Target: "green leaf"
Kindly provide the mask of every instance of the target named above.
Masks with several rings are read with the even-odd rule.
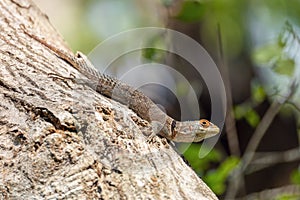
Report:
[[[282,75],[292,76],[294,72],[295,67],[295,63],[293,59],[285,58],[283,59],[279,59],[276,63],[273,69],[274,71],[275,72]]]
[[[236,106],[234,108],[235,119],[240,119],[245,118],[245,119],[252,127],[256,127],[260,120],[260,117],[254,109],[248,104],[244,104]]]
[[[157,36],[153,36],[155,37],[148,39],[150,40],[146,42],[146,45],[150,47],[149,48],[145,48],[142,50],[142,54],[143,58],[147,59],[151,61],[160,62],[165,56],[166,52],[163,50],[161,49],[165,49],[165,44],[162,40],[162,39],[159,35]]]
[[[265,66],[271,64],[273,63],[271,62],[276,62],[277,59],[281,56],[283,47],[279,46],[279,44],[267,44],[269,45],[265,45],[256,49],[253,54],[252,57],[256,65],[261,66]]]
[[[205,8],[204,4],[196,1],[186,1],[183,5],[181,10],[177,16],[176,17],[176,18],[186,22],[196,22],[201,20],[204,14],[206,9]]]
[[[291,179],[294,184],[296,184],[300,185],[300,170],[294,170],[296,171],[292,172]]]
[[[256,127],[258,124],[260,120],[260,117],[255,110],[252,109],[248,111],[245,116],[246,121],[253,127]]]
[[[252,93],[252,98],[255,103],[260,103],[265,100],[266,96],[266,94],[264,88],[262,87],[263,86],[257,83],[253,83],[252,86],[252,91],[251,95]]]
[[[256,65],[261,66],[265,66],[270,67],[276,73],[280,75],[293,76],[295,69],[295,63],[294,59],[290,57],[290,53],[289,52],[294,50],[291,50],[293,46],[299,43],[299,38],[297,34],[289,23],[286,24],[282,32],[280,33],[276,42],[262,46],[258,48],[253,52],[252,57]]]
[[[299,194],[281,194],[277,196],[275,200],[299,200],[299,196],[300,198]]]
[[[217,150],[211,150],[204,158],[200,159],[199,158],[199,152],[201,147],[205,147],[198,144],[191,144],[188,149],[183,152],[185,158],[189,163],[194,170],[195,170],[198,175],[202,175],[204,172],[204,171],[209,169],[210,165],[210,163],[214,162],[218,162],[220,161],[222,156],[221,155]],[[183,146],[179,146],[179,151],[180,151],[184,150],[180,148],[185,148],[183,144]]]
[[[214,192],[218,195],[219,195],[223,194],[226,188],[226,181],[232,170],[238,165],[239,161],[240,160],[236,157],[228,157],[220,166],[218,169],[210,171],[207,175],[203,177],[203,179]]]
[[[243,119],[241,118],[245,117],[246,114],[250,108],[248,106],[244,105],[238,105],[234,107],[234,114],[236,119]]]

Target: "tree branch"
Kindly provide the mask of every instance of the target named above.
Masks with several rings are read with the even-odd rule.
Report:
[[[276,199],[281,196],[288,196],[295,197],[299,197],[300,193],[300,186],[296,185],[287,185],[289,186],[285,186],[262,191],[257,193],[250,194],[244,197],[236,199],[239,200],[249,200],[266,199]]]
[[[235,196],[238,190],[241,181],[243,176],[243,172],[245,171],[252,160],[255,154],[255,152],[261,140],[277,114],[282,106],[292,97],[297,87],[296,82],[292,81],[290,88],[288,92],[285,97],[279,100],[277,99],[273,101],[273,102],[263,117],[261,121],[258,125],[246,148],[245,153],[239,165],[234,171],[229,184],[228,190],[226,195],[226,199],[233,199]]]
[[[233,111],[233,104],[232,99],[231,86],[229,78],[228,66],[226,64],[224,55],[222,41],[221,36],[221,32],[220,23],[218,26],[218,37],[220,53],[221,66],[220,68],[225,85],[227,101],[227,114],[225,120],[225,124],[227,139],[231,155],[240,156],[240,152],[239,145],[238,137]]]
[[[300,151],[299,147],[292,149],[282,152],[275,152],[261,153],[257,153],[256,152],[255,157],[249,166],[246,172],[246,174],[250,174],[254,172],[258,171],[276,164],[281,163],[290,162],[300,160]]]

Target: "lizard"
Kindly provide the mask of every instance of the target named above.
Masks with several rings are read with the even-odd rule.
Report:
[[[83,53],[78,52],[74,55],[50,43],[42,37],[27,30],[24,25],[21,27],[26,35],[50,49],[59,58],[64,60],[83,75],[91,82],[97,83],[95,88],[96,92],[126,105],[135,112],[139,116],[150,123],[154,131],[161,136],[169,140],[176,142],[199,142],[206,138],[214,136],[218,134],[221,130],[215,124],[205,119],[190,121],[178,121],[169,116],[165,113],[148,97],[138,90],[128,85],[113,77],[100,73]]]

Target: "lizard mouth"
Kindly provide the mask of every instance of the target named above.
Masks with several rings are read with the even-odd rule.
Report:
[[[217,135],[220,131],[219,127],[218,127],[214,125],[212,128],[211,126],[208,132],[205,136],[204,138],[207,138]]]

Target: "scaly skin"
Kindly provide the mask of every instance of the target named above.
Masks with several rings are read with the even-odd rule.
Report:
[[[170,140],[178,142],[198,142],[203,140],[203,139],[211,137],[219,133],[219,128],[215,125],[207,120],[203,119],[194,121],[185,121],[181,122],[173,119],[162,111],[153,101],[141,92],[115,78],[99,73],[85,55],[79,52],[74,56],[63,50],[56,47],[40,37],[27,31],[23,25],[21,27],[27,35],[44,45],[57,54],[57,56],[68,62],[82,74],[88,78],[92,83],[96,83],[95,90],[101,94],[120,102],[121,103],[126,105],[135,112],[142,118],[148,121],[152,124],[153,130],[158,134]]]

